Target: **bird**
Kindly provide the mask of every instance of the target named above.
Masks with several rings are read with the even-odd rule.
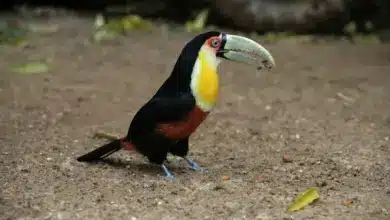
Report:
[[[131,121],[127,134],[121,138],[117,138],[77,158],[81,162],[90,162],[102,159],[122,149],[134,151],[146,157],[150,163],[161,167],[167,179],[172,179],[176,178],[165,166],[168,154],[183,158],[191,169],[197,171],[207,171],[188,156],[189,150],[189,138],[207,117],[215,106],[219,95],[219,78],[218,67],[222,60],[226,60],[253,65],[260,69],[272,70],[275,66],[275,60],[268,50],[252,39],[242,36],[213,30],[200,33],[187,42],[179,55],[171,73],[155,93],[136,113]]]

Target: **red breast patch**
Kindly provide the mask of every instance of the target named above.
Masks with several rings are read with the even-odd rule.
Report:
[[[159,124],[157,128],[158,131],[168,137],[172,139],[182,139],[187,137],[191,135],[197,128],[205,119],[209,113],[210,112],[205,112],[200,109],[201,108],[196,107],[190,112],[189,112],[185,120],[177,122],[163,124]]]

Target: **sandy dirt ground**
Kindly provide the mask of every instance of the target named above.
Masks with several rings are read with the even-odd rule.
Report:
[[[165,180],[159,168],[149,164],[143,157],[122,151],[111,156],[107,161],[94,164],[77,163],[76,157],[104,143],[104,140],[93,139],[94,132],[101,131],[123,135],[137,109],[150,98],[170,73],[179,52],[192,34],[176,31],[167,31],[159,26],[149,33],[136,32],[116,42],[98,45],[88,43],[91,20],[67,17],[51,21],[60,24],[61,29],[51,34],[31,36],[29,48],[1,48],[0,53],[0,109],[0,219],[247,219],[390,219],[390,45],[367,43],[355,45],[342,41],[314,44],[287,39],[277,43],[264,44],[274,55],[277,65],[276,71],[258,73],[253,67],[227,62],[220,64],[221,92],[218,105],[204,123],[191,138],[190,155],[202,166],[211,170],[205,173],[189,170],[183,160],[175,160],[168,165],[176,176],[174,181]],[[22,75],[10,72],[12,65],[43,59],[49,60],[52,70],[47,74]],[[303,210],[291,213],[285,211],[298,194],[313,186],[319,187],[320,199]],[[287,153],[293,160],[287,163],[281,159]],[[353,202],[349,208],[343,204],[346,200]]]

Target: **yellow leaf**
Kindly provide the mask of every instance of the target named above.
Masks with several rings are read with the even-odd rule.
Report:
[[[316,187],[314,187],[307,190],[298,196],[294,202],[288,207],[287,211],[296,211],[301,209],[310,204],[315,200],[319,198],[319,195]]]

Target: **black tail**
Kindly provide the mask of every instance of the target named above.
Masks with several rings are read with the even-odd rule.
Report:
[[[116,139],[92,151],[77,158],[78,161],[83,162],[88,162],[97,160],[102,159],[121,149],[122,147],[121,141],[120,139]]]

